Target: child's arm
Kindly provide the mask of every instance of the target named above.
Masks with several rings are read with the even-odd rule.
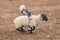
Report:
[[[20,12],[24,15],[26,15],[28,14],[24,11],[22,11]]]

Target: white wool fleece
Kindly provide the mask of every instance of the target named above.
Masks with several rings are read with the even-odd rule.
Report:
[[[42,20],[41,15],[32,15],[31,17],[32,19],[29,24],[29,20],[27,16],[20,16],[18,17],[13,21],[16,27],[17,28],[21,27],[23,24],[24,27],[28,27],[28,25],[32,26],[30,27],[37,26],[38,23]]]

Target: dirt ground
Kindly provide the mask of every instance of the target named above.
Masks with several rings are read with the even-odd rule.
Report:
[[[0,40],[60,40],[60,0],[0,0]],[[15,30],[15,26],[13,22],[14,19],[19,16],[22,15],[19,9],[19,6],[22,4],[26,5],[28,9],[32,12],[32,14],[36,15],[40,13],[43,13],[47,15],[49,20],[47,22],[43,21],[39,24],[40,25],[36,27],[36,29],[33,34],[29,34],[28,32],[22,33]]]

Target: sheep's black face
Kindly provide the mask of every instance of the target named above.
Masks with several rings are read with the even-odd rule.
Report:
[[[41,16],[44,21],[48,21],[48,19],[46,15],[45,14],[41,14]]]

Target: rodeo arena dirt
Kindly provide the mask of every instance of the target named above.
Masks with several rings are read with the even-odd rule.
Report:
[[[60,0],[0,0],[0,40],[60,40]],[[13,22],[13,20],[17,17],[22,15],[20,9],[19,10],[20,5],[23,5],[21,4],[26,5],[26,7],[30,10],[33,15],[37,15],[41,13],[43,13],[47,15],[48,19],[47,23],[46,21],[44,21],[40,22],[40,23],[33,32],[33,34],[29,34],[29,31],[28,33],[27,28],[25,28],[26,32],[22,33],[16,30],[16,28]]]

